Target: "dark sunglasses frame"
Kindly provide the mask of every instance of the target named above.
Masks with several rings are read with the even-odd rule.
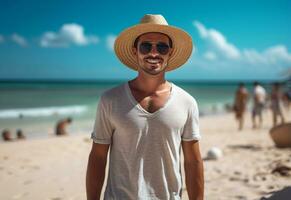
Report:
[[[167,43],[162,42],[158,42],[157,44],[153,44],[149,42],[143,42],[138,45],[138,49],[141,54],[145,55],[151,52],[153,47],[153,45],[157,46],[156,47],[157,52],[162,55],[165,55],[169,53],[170,47]]]

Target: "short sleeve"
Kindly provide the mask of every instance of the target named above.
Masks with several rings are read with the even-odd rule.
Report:
[[[109,119],[110,114],[109,112],[108,105],[105,104],[109,102],[107,102],[105,101],[103,96],[101,96],[99,103],[98,102],[96,117],[94,126],[93,131],[91,135],[91,137],[95,143],[106,144],[110,144],[113,131],[113,128],[110,122],[110,117]]]
[[[190,107],[188,113],[188,117],[183,130],[182,136],[182,140],[185,141],[200,140],[201,138],[199,127],[199,112],[197,104],[194,98],[193,101],[189,107]]]

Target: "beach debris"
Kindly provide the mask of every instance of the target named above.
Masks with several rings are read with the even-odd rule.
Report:
[[[234,171],[234,174],[237,175],[241,175],[242,173],[238,171]]]
[[[222,157],[223,154],[222,153],[221,149],[220,149],[217,147],[213,147],[209,149],[207,153],[207,159],[212,160],[217,160]]]
[[[246,144],[242,145],[239,144],[235,145],[228,145],[229,148],[234,149],[243,149],[255,151],[258,151],[263,150],[261,149],[263,148],[258,145],[250,144]]]
[[[237,199],[240,200],[247,200],[247,197],[242,195],[238,195],[234,197]]]
[[[229,181],[238,181],[246,183],[250,182],[248,181],[250,180],[246,178],[236,177],[231,177],[230,176]]]
[[[266,181],[267,179],[268,173],[266,172],[260,172],[256,173],[253,177],[253,180],[256,181]]]
[[[272,171],[271,173],[274,174],[278,174],[282,176],[291,176],[291,167],[287,166],[283,164],[279,163]]]
[[[276,189],[275,188],[275,186],[271,185],[270,185],[266,188],[270,190]]]
[[[62,200],[62,198],[60,197],[55,197],[51,198],[51,200]]]

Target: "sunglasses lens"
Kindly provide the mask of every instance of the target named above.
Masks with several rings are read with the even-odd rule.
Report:
[[[150,53],[150,52],[152,49],[152,44],[148,42],[144,42],[139,45],[139,49],[140,53],[145,54],[143,55]],[[160,54],[165,55],[169,52],[169,48],[170,48],[168,44],[161,42],[159,42],[156,46],[156,47],[157,50]]]
[[[157,46],[157,50],[160,54],[165,55],[169,52],[169,45],[168,45],[165,43],[158,43]]]
[[[139,49],[140,53],[144,54],[148,54],[151,50],[152,48],[152,44],[147,42],[143,42],[145,43],[142,43],[139,45]]]

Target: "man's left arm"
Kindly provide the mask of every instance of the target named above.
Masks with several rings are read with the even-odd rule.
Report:
[[[193,141],[182,141],[182,146],[184,157],[184,163],[185,175],[187,192],[189,197],[189,200],[203,200],[204,198],[204,177],[203,162],[201,157],[199,145],[199,141],[195,140],[191,140]]]

